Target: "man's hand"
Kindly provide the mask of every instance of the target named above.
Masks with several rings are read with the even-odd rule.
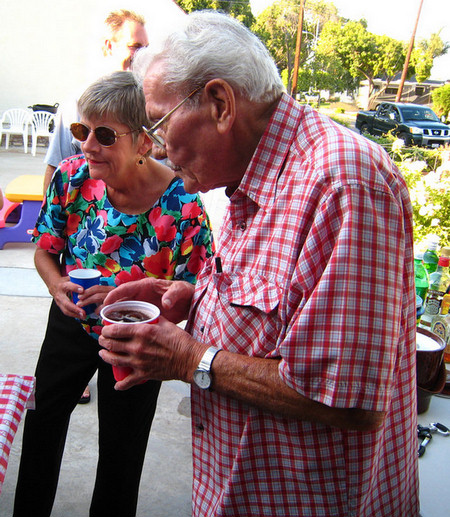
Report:
[[[109,293],[104,301],[104,305],[108,305],[118,301],[129,300],[139,300],[149,302],[159,307],[162,316],[174,323],[178,323],[188,317],[190,304],[194,291],[194,286],[188,282],[180,281],[173,281],[151,278],[129,282],[121,285]]]
[[[158,324],[116,324],[105,326],[99,339],[99,343],[104,349],[99,352],[102,359],[111,365],[131,368],[133,372],[122,381],[116,383],[115,389],[124,390],[148,380],[165,380],[176,379],[190,382],[192,374],[207,346],[194,340],[188,333],[164,318],[160,318]]]

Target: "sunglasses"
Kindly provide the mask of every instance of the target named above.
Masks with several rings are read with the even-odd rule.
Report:
[[[112,146],[116,142],[118,138],[140,130],[136,129],[121,134],[117,133],[114,129],[104,126],[99,126],[94,129],[92,129],[85,125],[81,123],[72,123],[70,127],[70,131],[75,139],[81,142],[85,142],[89,136],[90,133],[93,132],[97,141],[101,146],[108,147]]]

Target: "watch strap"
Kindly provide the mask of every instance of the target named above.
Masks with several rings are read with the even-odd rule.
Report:
[[[197,368],[199,370],[210,372],[212,362],[215,356],[221,349],[217,348],[218,347],[210,346],[206,351],[202,357],[199,364]]]

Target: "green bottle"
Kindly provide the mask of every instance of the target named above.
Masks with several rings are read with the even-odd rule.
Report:
[[[439,314],[442,300],[448,289],[450,284],[450,276],[449,272],[450,258],[442,255],[439,259],[437,270],[429,276],[429,287],[425,307],[425,311],[420,320],[419,326],[428,330],[431,330],[431,324],[433,317]]]
[[[416,298],[417,318],[417,324],[420,320],[420,316],[423,314],[425,307],[425,302],[429,286],[429,277],[427,271],[424,266],[423,261],[423,253],[416,253],[414,259],[415,281]]]
[[[432,238],[429,242],[428,247],[426,251],[423,256],[424,265],[429,275],[436,271],[439,259],[437,252],[439,242],[437,238]]]

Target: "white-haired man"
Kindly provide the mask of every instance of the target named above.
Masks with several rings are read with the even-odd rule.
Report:
[[[413,264],[412,212],[406,183],[383,149],[287,96],[271,57],[258,39],[236,21],[217,13],[190,14],[184,31],[171,35],[159,55],[151,55],[145,65],[144,89],[147,113],[154,124],[147,132],[155,144],[163,149],[190,193],[225,186],[230,202],[215,256],[207,263],[195,286],[149,279],[118,287],[104,303],[127,297],[156,302],[163,310],[159,324],[136,326],[133,331],[117,324],[103,328],[101,356],[109,363],[133,367],[134,373],[115,387],[124,390],[146,379],[180,379],[191,384],[194,469],[193,516],[418,517],[415,358],[415,298]],[[189,316],[186,332],[173,323]]]

